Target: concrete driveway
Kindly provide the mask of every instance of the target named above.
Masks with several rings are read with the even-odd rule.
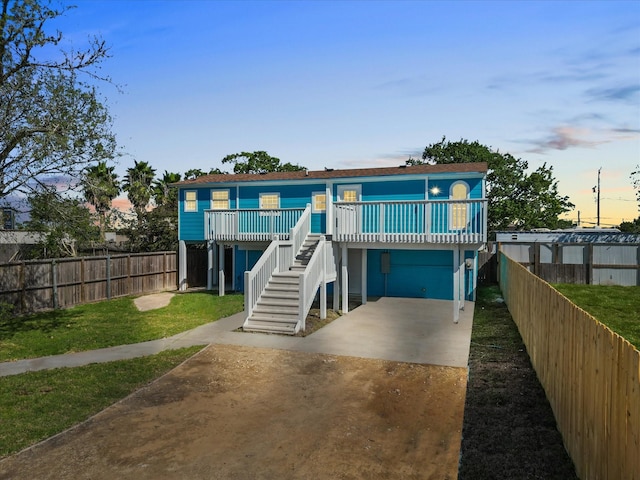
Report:
[[[242,325],[242,317],[215,322],[217,334],[211,336],[211,343],[282,349],[314,353],[320,353],[445,366],[467,368],[474,307],[473,302],[466,302],[458,323],[453,323],[453,305],[451,301],[427,299],[382,297],[362,305],[305,338],[273,335],[240,333],[232,331]]]

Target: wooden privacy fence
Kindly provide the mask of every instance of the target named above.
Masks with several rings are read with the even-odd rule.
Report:
[[[582,479],[640,479],[640,353],[627,341],[606,327],[517,262],[500,252],[499,263],[500,284],[506,303],[519,330],[539,379],[545,390],[568,452],[573,460],[578,476]]]
[[[177,257],[175,252],[158,252],[154,253],[38,260],[4,264],[0,264],[0,301],[14,305],[14,313],[20,314],[49,309],[62,308],[124,296],[167,290],[177,289]]]

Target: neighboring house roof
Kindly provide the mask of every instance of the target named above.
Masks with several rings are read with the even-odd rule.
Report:
[[[305,170],[289,172],[273,172],[261,174],[217,174],[201,176],[195,179],[178,182],[172,185],[183,186],[216,183],[243,182],[273,180],[296,180],[325,179],[378,176],[450,173],[487,173],[487,165],[484,161],[474,163],[462,163],[427,165],[406,166],[356,169],[328,169],[317,171],[311,171]]]

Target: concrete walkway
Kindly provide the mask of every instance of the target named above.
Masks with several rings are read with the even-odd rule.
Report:
[[[253,333],[235,332],[243,324],[244,316],[242,312],[167,338],[140,343],[75,353],[0,363],[0,377],[45,369],[80,366],[95,363],[101,363],[150,355],[166,350],[198,345],[227,344],[330,354],[446,366],[467,367],[474,305],[467,301],[465,310],[461,312],[459,323],[452,322],[452,302],[439,300],[383,297],[359,307],[305,338]],[[144,308],[152,308],[155,300],[160,307],[167,301],[165,293],[154,296],[143,297]]]

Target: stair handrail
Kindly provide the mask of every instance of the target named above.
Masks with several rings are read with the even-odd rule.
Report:
[[[249,319],[260,297],[273,273],[279,269],[279,253],[280,241],[275,238],[267,248],[258,261],[250,271],[245,271],[244,278],[244,290],[245,322]]]
[[[322,235],[304,271],[300,273],[299,280],[299,320],[300,330],[304,331],[306,326],[306,317],[312,305],[318,288],[324,280],[325,262],[325,236]]]
[[[292,266],[298,253],[311,229],[311,204],[307,204],[306,207],[301,216],[296,223],[294,227],[291,228],[289,238],[292,244],[292,253],[289,266]]]

